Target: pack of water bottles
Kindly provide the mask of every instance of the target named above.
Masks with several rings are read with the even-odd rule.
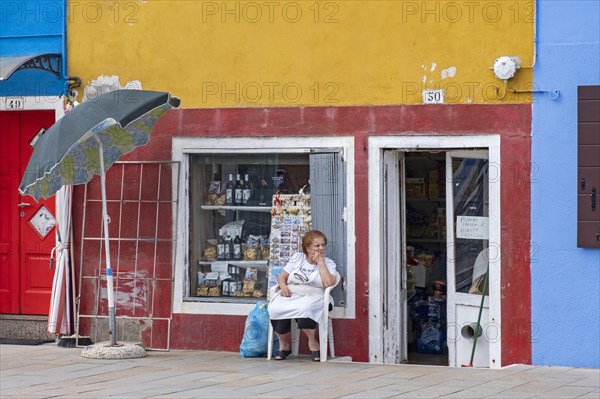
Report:
[[[418,300],[411,304],[411,317],[417,328],[417,352],[427,354],[439,354],[443,353],[446,345],[446,327],[444,322],[445,318],[445,301],[434,298],[427,300]]]

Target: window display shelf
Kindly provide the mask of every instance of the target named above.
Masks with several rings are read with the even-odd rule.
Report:
[[[264,212],[271,212],[272,208],[271,206],[243,206],[225,205],[202,205],[200,209],[207,210],[226,210],[243,211]]]
[[[214,297],[210,297],[202,296],[204,297],[192,296],[190,297],[186,297],[185,300],[186,302],[209,303],[217,303],[240,304],[256,304],[260,300],[265,300],[265,298],[243,297],[218,296]]]
[[[232,153],[190,154],[189,163],[189,249],[185,288],[188,300],[198,302],[231,303],[253,303],[267,297],[268,283],[268,267],[270,255],[269,239],[272,223],[272,198],[278,192],[296,192],[308,183],[311,172],[309,154],[266,153],[250,154]]]
[[[261,261],[248,261],[230,260],[228,261],[217,261],[220,262],[225,262],[229,265],[233,266],[247,269],[248,268],[255,268],[261,271],[267,271],[267,265],[268,261],[265,260]],[[211,265],[214,262],[208,261],[198,261],[198,265],[201,266]]]

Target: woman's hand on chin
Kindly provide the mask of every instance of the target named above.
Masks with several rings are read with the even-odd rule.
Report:
[[[309,262],[316,265],[317,264],[322,260],[324,261],[324,257],[322,253],[318,251],[314,251],[309,254]]]

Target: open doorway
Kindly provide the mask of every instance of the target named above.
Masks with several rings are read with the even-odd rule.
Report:
[[[401,363],[452,366],[471,364],[476,367],[495,367],[500,347],[498,336],[499,302],[499,212],[500,202],[498,173],[499,153],[493,138],[472,137],[485,145],[453,146],[454,138],[432,139],[429,147],[421,144],[426,141],[421,136],[419,145],[407,146],[414,138],[381,139],[378,148],[379,179],[375,189],[381,193],[378,209],[374,209],[370,216],[379,215],[379,219],[370,225],[373,235],[374,264],[370,268],[370,307],[372,314],[370,333],[381,338],[381,344],[371,350],[371,360],[386,363]],[[474,330],[479,338],[474,340]]]
[[[445,173],[446,151],[411,151],[403,153],[404,165],[404,176],[400,176],[400,183],[404,196],[403,206],[405,234],[405,256],[407,280],[407,364],[449,365],[446,333],[447,323],[447,287],[446,248],[447,244],[446,225],[446,177]]]

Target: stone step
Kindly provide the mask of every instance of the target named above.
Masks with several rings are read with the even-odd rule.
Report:
[[[47,340],[53,340],[54,336],[47,331],[48,325],[48,316],[16,315],[0,315],[0,338],[16,339]]]

